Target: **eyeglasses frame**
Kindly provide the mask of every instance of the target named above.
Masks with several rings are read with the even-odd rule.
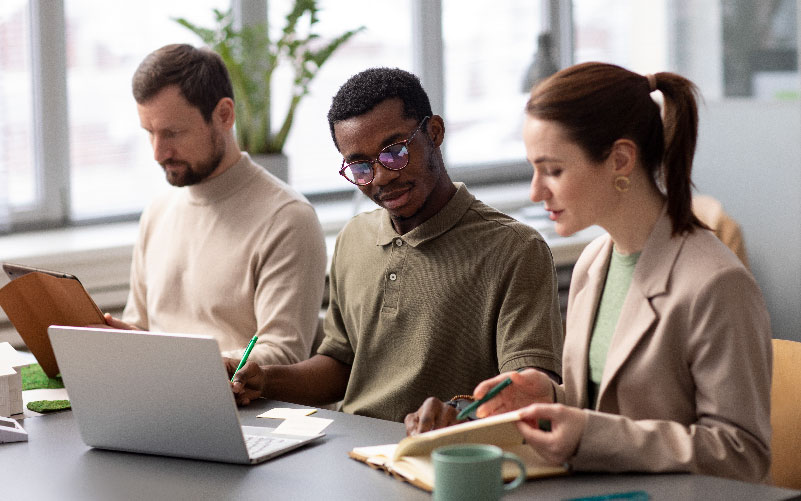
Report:
[[[420,122],[407,139],[392,143],[383,147],[376,158],[371,160],[357,160],[352,162],[346,163],[343,157],[342,166],[339,171],[339,174],[345,178],[349,182],[357,186],[366,186],[372,183],[375,178],[375,164],[378,163],[388,170],[395,171],[399,171],[408,166],[409,160],[408,155],[404,166],[397,168],[390,168],[380,161],[380,155],[390,148],[403,143],[408,149],[409,145],[421,129],[426,120],[430,118],[430,116],[425,116]],[[369,182],[361,184],[351,180],[347,176],[345,172],[352,164],[369,163],[372,168],[372,176]]]

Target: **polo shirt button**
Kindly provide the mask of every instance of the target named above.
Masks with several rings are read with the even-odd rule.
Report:
[[[399,247],[403,245],[403,240],[399,238],[395,240],[395,245]]]
[[[390,273],[389,276],[389,278],[391,281],[395,281],[397,279],[397,275],[394,273]]]

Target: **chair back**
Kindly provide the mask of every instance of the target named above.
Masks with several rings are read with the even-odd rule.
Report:
[[[801,489],[801,342],[777,339],[773,339],[773,366],[771,392],[771,415],[772,437],[771,441],[772,457],[770,471],[771,482],[777,486],[797,489]]]
[[[742,231],[740,225],[725,212],[721,203],[716,199],[707,195],[694,195],[692,199],[692,210],[698,219],[709,227],[714,233],[741,261],[747,269],[750,269]]]

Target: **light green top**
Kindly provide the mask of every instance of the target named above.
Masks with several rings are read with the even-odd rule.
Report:
[[[609,347],[624,301],[629,289],[636,264],[641,252],[625,255],[613,250],[604,287],[597,311],[590,344],[589,357],[589,372],[588,391],[590,406],[595,407]]]

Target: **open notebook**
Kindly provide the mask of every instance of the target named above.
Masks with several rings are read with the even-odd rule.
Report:
[[[323,434],[307,436],[275,434],[270,427],[242,427],[216,340],[207,336],[154,333],[97,328],[51,326],[48,330],[51,342],[83,441],[90,446],[107,449],[235,463],[252,464],[261,462],[320,438]]]
[[[523,438],[515,424],[520,418],[518,410],[502,414],[478,420],[470,421],[404,438],[398,444],[358,447],[351,450],[348,456],[369,466],[391,473],[394,477],[428,491],[432,491],[434,486],[434,466],[430,455],[436,448],[448,445],[474,443],[495,445],[518,456],[526,466],[526,478],[535,478],[567,474],[566,466],[548,464],[534,449],[523,442]],[[511,480],[517,476],[517,469],[510,463],[504,462],[502,473],[504,480]]]

